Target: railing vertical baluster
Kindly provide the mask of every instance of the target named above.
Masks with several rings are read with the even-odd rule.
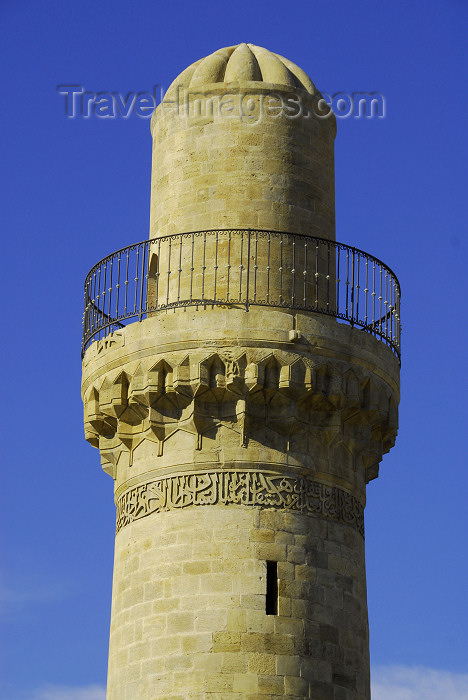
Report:
[[[96,273],[95,270],[91,278],[91,283],[90,287],[92,291],[91,292],[91,298],[90,317],[88,335],[94,333],[95,329],[95,313],[94,292],[96,280]]]
[[[359,322],[359,307],[360,285],[360,267],[361,263],[360,254],[358,251],[357,258],[357,270],[356,293],[356,321]]]
[[[320,252],[318,240],[316,244],[315,261],[315,309],[318,310],[319,306],[319,254]]]
[[[379,330],[381,334],[382,332],[382,268],[379,264],[379,279],[380,277],[379,287],[380,291],[379,292]]]
[[[104,278],[102,288],[102,321],[101,325],[104,326],[105,324],[105,310],[106,298],[107,276],[107,268],[108,262],[106,258],[106,261],[104,265]]]
[[[399,331],[400,327],[399,308],[399,289],[397,280],[395,280],[394,308],[395,321],[394,322],[394,328],[395,344],[399,350]]]
[[[83,335],[85,339],[88,332],[88,326],[89,322],[88,315],[88,309],[89,281],[89,277],[87,276],[85,281],[84,290],[84,302],[83,325]]]
[[[180,287],[181,283],[182,261],[182,244],[183,238],[181,234],[179,241],[179,256],[178,277],[177,297],[177,301],[179,304],[180,300]]]
[[[368,259],[366,256],[365,267],[365,287],[364,291],[365,311],[365,315],[364,322],[365,326],[367,326],[368,320]]]
[[[149,288],[150,273],[151,251],[150,240],[144,242],[145,250],[145,259],[146,257],[145,266],[145,272],[144,279],[145,277],[144,296],[144,310],[146,314],[151,307],[151,299],[148,294]]]
[[[385,336],[388,337],[388,314],[389,310],[388,291],[388,273],[389,272],[385,271],[385,298],[384,302],[385,312]]]
[[[102,265],[100,265],[98,270],[97,281],[96,307],[97,320],[96,321],[96,328],[99,329],[101,324],[101,320],[102,316],[100,307],[101,291],[101,283],[102,269]]]
[[[160,256],[161,244],[161,240],[159,237],[158,242],[158,247],[156,261],[156,268],[155,277],[156,281],[155,290],[155,309],[157,309],[159,305],[159,289],[160,267]]]
[[[92,286],[91,299],[92,303],[91,310],[92,308],[91,325],[90,329],[94,334],[95,326],[96,310],[95,299],[96,277],[96,271],[94,271],[91,282]]]
[[[256,303],[257,297],[257,281],[258,259],[258,231],[256,231],[255,234],[255,255],[254,276],[254,303]]]
[[[346,289],[346,302],[345,313],[347,319],[349,316],[349,248],[346,248],[346,283],[345,281]]]
[[[397,298],[396,305],[397,303],[398,323],[398,329],[397,333],[398,343],[398,349],[401,350],[401,326],[400,305],[400,291],[398,287],[397,289]]]
[[[280,265],[279,269],[280,275],[280,289],[279,300],[280,306],[283,302],[283,235],[281,232],[280,237]]]
[[[173,238],[169,237],[168,250],[167,274],[167,279],[166,302],[166,307],[170,306],[169,305],[170,293],[170,286],[171,264],[171,253],[172,239]]]
[[[292,259],[291,282],[291,302],[294,307],[295,304],[295,260],[296,256],[295,249],[296,241],[295,243],[295,238],[293,238],[292,245]]]
[[[98,316],[97,327],[99,330],[101,323],[101,319],[102,315],[101,310],[99,304],[101,296],[101,281],[102,265],[99,266],[98,275],[98,282],[96,300],[96,304],[97,310],[96,312]]]
[[[229,302],[230,292],[230,270],[231,266],[230,262],[231,258],[231,230],[229,230],[228,239],[228,250],[227,271],[227,288],[226,301]]]
[[[205,296],[204,298],[205,290],[205,280],[206,258],[206,232],[207,231],[203,232],[203,254],[202,275],[202,292],[201,297],[204,304],[205,301]]]
[[[87,333],[87,296],[88,278],[85,279],[84,292],[84,309],[82,318],[83,332],[83,337],[86,337]]]
[[[393,275],[389,274],[389,295],[390,299],[389,316],[389,334],[391,343],[393,343],[394,325],[394,319],[393,315],[394,309],[394,280]]]
[[[190,279],[190,302],[192,302],[193,298],[193,283],[194,261],[194,247],[195,243],[194,234],[193,232],[191,235],[191,258]]]
[[[87,311],[88,315],[87,324],[87,334],[84,330],[84,335],[88,336],[90,332],[94,330],[94,315],[93,292],[93,284],[94,274],[87,276],[87,280],[88,284],[87,289],[87,295],[88,307],[84,306]]]
[[[143,245],[143,251],[141,264],[140,281],[140,288],[139,311],[138,318],[141,322],[145,304],[144,298],[145,288],[145,280],[147,280],[147,276],[145,272],[146,256],[146,241]]]
[[[268,232],[268,239],[267,262],[267,286],[266,301],[268,305],[270,302],[270,272],[271,264],[270,266],[271,258],[271,232]]]
[[[398,333],[399,326],[398,307],[398,287],[397,282],[398,281],[394,280],[394,290],[393,309],[392,314],[394,318],[393,327],[393,342],[396,347],[399,348]]]
[[[92,302],[92,292],[90,291],[92,288],[94,275],[90,276],[92,277],[88,277],[87,291],[86,302],[87,300],[86,311],[87,316],[85,333],[87,337],[94,331],[93,318],[94,312],[94,308]]]
[[[341,250],[340,246],[336,246],[336,253],[337,251],[336,260],[336,312],[338,316],[339,312],[339,304],[340,282],[340,250]]]
[[[135,284],[134,307],[133,313],[136,314],[137,312],[138,290],[138,286],[139,276],[138,277],[139,263],[140,251],[139,246],[136,246],[136,250],[135,273],[135,279],[134,277]]]
[[[215,255],[214,276],[214,301],[218,300],[217,299],[217,281],[218,259],[218,249],[219,237],[219,233],[220,232],[216,231],[215,248]]]
[[[128,301],[128,287],[129,281],[128,277],[129,273],[129,249],[127,249],[126,258],[126,267],[125,288],[125,294],[124,315],[126,316],[128,312],[127,299]]]
[[[97,306],[96,301],[96,290],[97,280],[96,269],[93,274],[93,281],[92,304],[92,329],[94,333],[94,331],[96,327],[96,321],[97,315],[96,310]]]
[[[304,308],[307,308],[307,288],[308,280],[307,275],[308,253],[308,249],[307,238],[304,242],[304,259],[303,282],[303,304]]]
[[[110,277],[109,286],[108,293],[109,291],[108,298],[108,315],[111,319],[112,316],[112,312],[111,303],[112,299],[113,281],[113,265],[114,257],[113,255],[110,259]],[[112,331],[112,327],[111,325],[111,329]]]
[[[389,305],[388,309],[389,319],[389,336],[390,342],[393,342],[393,305],[394,297],[393,293],[394,291],[394,287],[393,278],[389,278]]]
[[[354,314],[355,292],[355,287],[354,283],[355,273],[355,251],[353,247],[352,251],[351,270],[351,317],[350,322],[352,327],[354,324]]]
[[[246,272],[247,276],[246,281],[246,312],[249,308],[249,288],[250,266],[250,260],[251,238],[251,233],[250,228],[247,232],[248,239],[247,242],[247,265]]]
[[[243,302],[242,301],[242,281],[243,259],[243,253],[244,235],[244,231],[241,231],[240,257],[239,272],[239,303]]]
[[[376,293],[375,288],[376,290],[375,271],[375,261],[373,261],[373,267],[372,296],[372,327],[374,335],[375,333],[375,325],[376,321],[375,314],[375,301]]]
[[[393,321],[393,336],[392,334],[393,342],[393,346],[396,346],[398,349],[398,324],[397,301],[397,288],[396,281],[394,281],[394,290],[393,307],[392,311]]]
[[[119,250],[118,257],[117,278],[116,291],[117,289],[116,296],[116,306],[115,317],[118,318],[119,314],[119,306],[120,286],[120,282],[121,260],[121,253]]]

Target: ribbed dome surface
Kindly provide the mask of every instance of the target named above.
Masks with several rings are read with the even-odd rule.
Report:
[[[237,45],[220,49],[206,57],[197,61],[184,70],[173,82],[169,88],[168,93],[177,88],[197,88],[216,83],[232,83],[254,81],[291,87],[305,90],[311,94],[317,93],[315,87],[308,75],[299,67],[287,59],[264,48],[251,44],[242,43]]]

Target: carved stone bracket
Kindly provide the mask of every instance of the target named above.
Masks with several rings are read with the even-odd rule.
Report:
[[[128,452],[128,464],[132,464],[134,450],[144,439],[156,443],[158,456],[162,456],[165,442],[179,429],[194,435],[194,450],[203,449],[203,436],[225,426],[239,435],[239,445],[247,447],[250,439],[290,454],[307,465],[312,453],[338,451],[341,458],[358,459],[366,472],[366,481],[377,476],[379,461],[394,443],[397,431],[397,400],[387,384],[364,370],[336,360],[327,362],[286,352],[267,353],[255,349],[242,351],[234,357],[229,351],[210,352],[204,349],[181,357],[173,353],[146,366],[142,363],[134,365],[131,370],[109,372],[87,389],[85,397],[85,434],[89,442],[100,449],[105,470],[115,476],[115,465],[122,451]]]
[[[364,537],[364,507],[353,495],[341,489],[328,486],[306,478],[255,471],[222,470],[206,472],[189,473],[157,479],[133,487],[124,492],[117,500],[117,532],[126,525],[150,514],[190,507],[221,504],[275,508],[303,512],[348,524],[357,529]]]

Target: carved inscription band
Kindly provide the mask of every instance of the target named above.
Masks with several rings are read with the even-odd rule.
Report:
[[[330,487],[307,478],[290,476],[284,476],[258,471],[233,471],[201,472],[165,477],[135,486],[123,493],[117,502],[117,517],[116,532],[133,521],[154,513],[199,505],[232,504],[248,506],[273,507],[287,510],[304,512],[351,525],[364,536],[364,507],[353,495],[335,487]]]

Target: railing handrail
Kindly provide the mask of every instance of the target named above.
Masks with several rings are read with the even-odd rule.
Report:
[[[85,286],[87,280],[93,273],[97,269],[103,264],[115,256],[127,250],[135,249],[141,245],[161,242],[171,239],[207,233],[243,232],[258,233],[266,233],[276,235],[281,235],[325,243],[330,243],[334,246],[357,253],[378,264],[390,274],[395,280],[401,293],[400,285],[397,277],[394,271],[385,263],[374,255],[370,254],[359,248],[337,241],[307,234],[302,234],[271,230],[251,228],[230,228],[220,229],[210,229],[169,234],[140,241],[116,250],[106,256],[95,264],[88,273],[85,279]]]
[[[391,268],[378,258],[354,246],[312,235],[250,228],[226,228],[176,233],[144,240],[119,249],[106,256],[92,267],[85,279],[85,310],[83,320],[83,354],[91,342],[134,319],[142,320],[149,313],[185,306],[243,305],[247,312],[250,305],[270,306],[300,310],[328,315],[357,326],[378,337],[389,346],[400,359],[400,322],[399,309],[401,293],[399,282]],[[222,297],[217,281],[220,268],[225,274],[226,298]],[[210,245],[216,247],[214,266],[206,263],[206,255]],[[157,271],[150,274],[150,258],[156,254]],[[257,255],[265,241],[267,246],[267,260]],[[160,269],[161,250],[165,256],[168,268]],[[190,274],[190,295],[183,287]],[[223,259],[220,247],[223,241],[228,250]],[[154,305],[150,300],[150,280],[154,280],[155,289],[151,288]],[[339,276],[345,263],[346,281]],[[210,287],[210,273],[214,278],[214,292]],[[201,290],[192,291],[198,280]],[[178,261],[171,258],[178,253]],[[174,284],[177,288],[176,300]]]

